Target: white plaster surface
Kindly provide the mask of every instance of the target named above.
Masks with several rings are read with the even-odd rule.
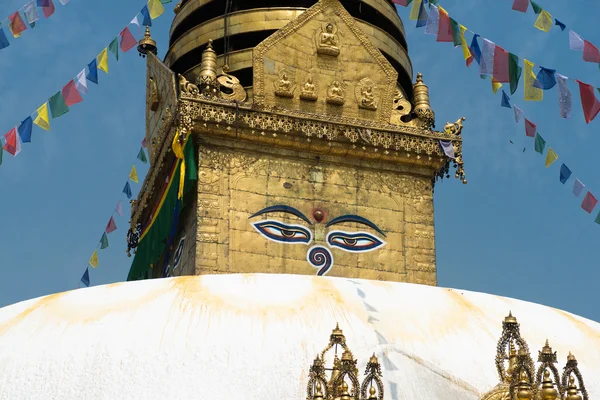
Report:
[[[547,338],[558,354],[561,369],[570,350],[576,355],[591,399],[600,399],[600,324],[562,311],[526,302],[484,294],[410,284],[292,275],[249,274],[245,275],[208,275],[123,283],[77,290],[27,301],[0,309],[0,400],[96,399],[305,400],[308,369],[316,355],[326,346],[332,329],[339,323],[356,358],[361,375],[370,355],[375,352],[382,364],[387,399],[476,399],[498,383],[494,360],[502,320],[510,310],[519,320],[522,332],[535,358]]]

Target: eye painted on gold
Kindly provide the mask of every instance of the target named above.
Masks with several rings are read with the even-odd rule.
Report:
[[[333,247],[336,247],[349,252],[368,252],[384,246],[386,242],[371,234],[364,232],[358,232],[352,233],[340,231],[333,231],[328,234],[326,239],[328,244]]]
[[[273,220],[265,220],[256,222],[252,223],[252,225],[257,231],[260,234],[268,239],[279,242],[298,244],[309,244],[312,240],[311,232],[302,226],[287,224]]]

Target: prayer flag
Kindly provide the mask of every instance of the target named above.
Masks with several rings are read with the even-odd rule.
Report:
[[[69,112],[69,109],[64,100],[62,93],[59,91],[50,98],[49,101],[50,110],[53,120]]]
[[[68,84],[63,87],[62,92],[65,103],[67,107],[71,107],[73,105],[83,101],[74,81],[75,80],[71,80]]]
[[[49,18],[54,13],[55,9],[55,7],[52,0],[38,0],[38,6],[42,6],[43,13],[45,18]]]
[[[586,40],[584,40],[583,55],[583,60],[587,62],[589,62],[600,63],[600,52],[597,47],[596,48],[593,44]]]
[[[543,98],[543,91],[533,86],[536,78],[533,72],[533,68],[534,64],[524,58],[524,100],[529,101],[541,101]]]
[[[100,243],[100,249],[104,249],[108,247],[109,247],[108,237],[107,236],[106,232],[104,232],[101,238]]]
[[[126,182],[125,186],[123,190],[123,193],[128,197],[126,198],[131,199],[132,195],[131,186],[130,188],[129,182]]]
[[[518,11],[522,12],[526,12],[528,8],[529,2],[529,0],[514,0],[513,3],[512,9]]]
[[[600,224],[600,212],[599,212],[595,220],[595,223]]]
[[[417,28],[421,27],[426,26],[427,22],[428,16],[425,5],[426,1],[426,0],[422,2],[421,3],[419,13],[416,26]]]
[[[524,118],[525,124],[526,136],[531,137],[535,137],[536,132],[536,124],[535,124],[527,119],[528,118]]]
[[[565,184],[571,175],[572,173],[572,171],[563,163],[561,166],[560,172],[560,176],[559,178],[561,183]]]
[[[127,52],[128,51],[137,45],[137,41],[132,34],[128,27],[124,27],[126,28],[120,33],[121,41],[120,47],[123,52]]]
[[[137,158],[144,163],[147,163],[147,160],[145,152],[143,148],[140,148],[140,150],[138,154]]]
[[[595,96],[593,87],[578,80],[580,91],[580,96],[586,123],[591,122],[596,116],[600,110],[600,103]]]
[[[90,285],[89,268],[88,266],[85,271],[81,279],[81,282],[87,287],[91,286]]]
[[[557,19],[555,19],[555,24],[557,27],[558,25],[562,32],[563,31],[566,29],[566,25]]]
[[[495,95],[502,86],[503,86],[502,83],[498,82],[492,77],[491,81],[492,85],[492,90]]]
[[[584,42],[582,38],[575,32],[573,30],[569,30],[569,45],[571,50],[579,51],[583,51],[584,49]]]
[[[118,215],[123,216],[123,212],[121,200],[120,202],[120,199],[115,208],[115,211]]]
[[[484,38],[483,40],[482,53],[480,63],[480,75],[493,75],[494,62],[495,44],[492,42]]]
[[[37,6],[42,7],[48,7],[50,4],[50,0],[37,0]]]
[[[134,165],[129,175],[129,179],[134,182],[137,183],[139,183],[139,181],[136,168],[135,165]]]
[[[576,178],[573,188],[573,194],[578,197],[581,193],[585,186],[578,178]]]
[[[4,135],[5,141],[3,148],[5,151],[14,156],[16,156],[20,153],[21,149],[21,142],[19,137],[17,133],[16,127],[13,127],[9,132]]]
[[[585,196],[581,206],[586,212],[591,213],[599,201],[594,197],[592,193],[588,191]]]
[[[546,141],[538,134],[540,133],[536,133],[535,137],[534,150],[537,152],[541,154],[543,154],[544,149],[546,144]]]
[[[500,47],[495,45],[494,51],[493,74],[494,79],[499,82],[510,82],[509,65],[509,53]]]
[[[101,53],[97,56],[97,60],[98,68],[108,74],[109,70],[108,57],[108,49],[104,48]]]
[[[569,88],[568,88],[566,80],[568,79],[567,77],[557,73],[556,76],[558,84],[558,94],[560,113],[560,117],[566,119],[570,118],[572,109],[572,96]]]
[[[462,49],[464,60],[467,60],[472,57],[470,50],[465,37],[465,34],[467,30],[466,26],[460,25],[460,36]]]
[[[512,108],[510,104],[510,99],[503,89],[502,94],[501,106],[507,108]]]
[[[406,7],[407,6],[411,3],[412,0],[393,0],[393,3]]]
[[[7,38],[2,27],[0,27],[0,49],[3,49],[11,45]]]
[[[147,140],[145,137],[142,141],[141,146],[142,144],[142,148],[147,148]]]
[[[3,152],[4,152],[3,148],[0,148],[0,167],[2,164]],[[1,141],[0,143],[1,145]]]
[[[535,14],[539,14],[543,11],[542,7],[541,7],[532,0],[531,0],[531,4]]]
[[[95,250],[89,261],[89,265],[93,267],[93,268],[97,268],[98,266],[99,261],[98,258],[98,254],[97,250]]]
[[[449,16],[447,12],[440,6],[438,7],[439,15],[439,19],[438,34],[436,40],[438,42],[453,42],[452,29]]]
[[[523,116],[523,112],[518,106],[514,105],[513,105],[515,120],[518,124]]]
[[[472,55],[477,62],[479,65],[480,63],[481,55],[481,51],[477,40],[478,34],[474,34],[474,35],[471,42],[470,49]]]
[[[149,10],[147,5],[143,7],[141,11],[141,14],[143,18],[142,23],[143,26],[147,26],[150,27],[152,26],[152,19],[150,16]]]
[[[88,71],[89,71],[86,77],[87,79],[93,83],[98,84],[97,60],[95,58],[93,61],[88,64]]]
[[[412,4],[411,10],[409,14],[409,19],[412,20],[417,20],[418,18],[419,13],[421,5],[422,5],[422,0],[415,0]]]
[[[134,24],[138,26],[138,34],[141,35],[141,29],[140,24],[139,17],[137,14],[132,20],[130,23],[130,24]]]
[[[455,47],[461,46],[463,43],[462,36],[460,32],[460,24],[452,18],[450,18],[450,25],[453,41],[453,43]]]
[[[440,140],[440,144],[446,156],[452,159],[456,158],[455,157],[454,147],[452,141],[444,141]]]
[[[428,16],[427,23],[425,31],[426,34],[435,35],[437,36],[439,28],[439,17],[440,19],[439,12],[437,6],[431,4]]]
[[[549,147],[545,163],[545,167],[547,168],[551,165],[558,159],[558,155],[556,153],[553,149]]]
[[[24,13],[27,20],[27,21],[32,28],[35,26],[35,22],[39,20],[40,18],[38,13],[34,1],[32,0],[24,6]]]
[[[86,72],[85,68],[77,75],[75,83],[77,90],[82,94],[87,94],[88,92],[87,82],[86,77]]]
[[[148,3],[148,8],[150,15],[151,19],[155,19],[159,17],[164,11],[164,7],[159,0],[149,0]],[[421,2],[421,0],[415,0],[415,2]]]
[[[36,125],[45,130],[50,130],[50,121],[49,114],[48,103],[45,103],[37,109],[37,116],[34,122]]]
[[[115,231],[117,228],[116,224],[112,215],[105,229],[105,233],[108,234],[109,234]]]
[[[549,32],[551,29],[554,23],[552,16],[546,11],[542,10],[539,14],[534,24],[535,27],[540,30],[545,32]]]
[[[27,29],[27,28],[18,10],[17,12],[16,12],[9,16],[9,22],[10,20],[9,26],[12,34],[16,37],[20,36],[23,31]]]
[[[119,47],[118,38],[114,38],[109,45],[108,48],[109,51],[114,54],[117,61],[119,60]]]
[[[518,63],[518,56],[517,56],[509,52],[508,63],[509,73],[510,85],[510,89],[511,95],[515,93],[518,87],[518,84],[522,73],[522,69]]]
[[[31,138],[33,122],[31,117],[30,116],[25,119],[25,120],[21,122],[20,126],[18,127],[18,131],[20,138],[23,143],[27,143],[31,142]]]
[[[540,70],[537,75],[534,83],[534,87],[545,90],[548,90],[552,88],[556,85],[555,70],[545,68],[540,66]]]

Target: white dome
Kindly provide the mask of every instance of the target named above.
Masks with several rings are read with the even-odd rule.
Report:
[[[130,399],[305,400],[309,367],[317,354],[326,347],[332,330],[338,322],[358,363],[361,380],[368,357],[375,353],[382,365],[386,399],[476,399],[499,383],[494,361],[503,318],[511,311],[521,325],[521,333],[536,358],[546,339],[558,354],[560,369],[565,363],[569,350],[576,356],[591,399],[600,397],[600,324],[562,311],[526,302],[484,294],[411,284],[308,276],[250,274],[183,277],[116,284],[73,291],[31,300],[0,309],[0,399],[18,400],[53,399]]]

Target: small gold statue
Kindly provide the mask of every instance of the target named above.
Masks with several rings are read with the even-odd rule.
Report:
[[[276,96],[283,97],[292,98],[295,87],[289,79],[286,72],[282,71],[279,82],[275,83],[276,88],[275,92]]]
[[[193,84],[186,79],[183,75],[179,74],[178,73],[179,83],[179,87],[181,94],[195,96],[199,95],[199,90],[197,85]]]
[[[158,108],[160,102],[160,98],[155,80],[152,77],[149,79],[150,91],[149,103],[151,111],[155,112],[159,109]]]
[[[448,122],[444,127],[444,132],[448,134],[456,135],[460,135],[462,131],[463,127],[463,122],[467,119],[464,117],[462,117],[454,123],[452,123]]]
[[[328,88],[327,97],[326,101],[330,104],[339,105],[343,105],[345,101],[344,98],[344,93],[345,91],[340,81],[336,80]]]
[[[363,78],[356,87],[355,92],[360,108],[372,110],[377,110],[377,102],[375,98],[374,91],[374,85],[370,78]]]
[[[300,97],[303,100],[312,101],[316,101],[318,97],[315,84],[313,82],[313,78],[310,74],[302,90]]]
[[[240,103],[244,102],[247,98],[247,94],[245,89],[241,84],[238,78],[228,74],[230,68],[226,65],[223,65],[222,70],[223,73],[217,77],[217,81],[220,85],[220,95],[222,98]]]
[[[337,33],[334,24],[328,23],[325,28],[320,34],[317,44],[317,53],[325,55],[333,56],[337,57],[340,53],[340,50],[338,46]]]

